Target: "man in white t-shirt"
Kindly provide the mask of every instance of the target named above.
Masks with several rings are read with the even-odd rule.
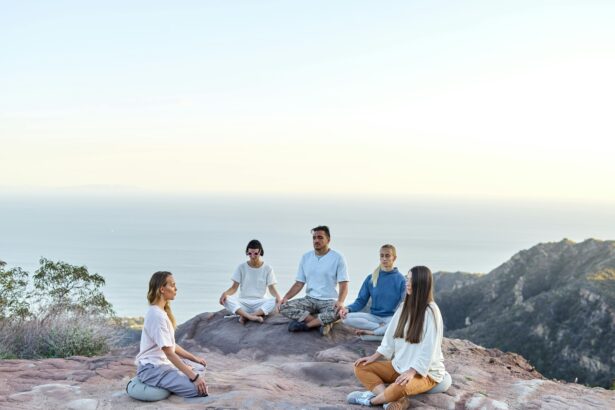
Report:
[[[295,284],[291,287],[282,300],[279,307],[281,314],[291,319],[288,330],[292,332],[307,331],[318,327],[322,336],[330,331],[332,324],[340,318],[338,311],[343,305],[348,292],[348,276],[346,262],[341,254],[329,248],[330,238],[330,232],[328,226],[319,226],[311,230],[312,235],[314,251],[307,252],[301,259],[298,270]],[[306,297],[290,300],[299,293],[306,285]],[[337,289],[339,284],[339,294]]]
[[[265,316],[275,309],[277,303],[281,302],[281,298],[275,287],[276,281],[274,272],[271,266],[265,263],[262,259],[264,252],[262,245],[258,240],[254,239],[249,242],[246,248],[247,261],[239,265],[231,277],[232,281],[231,287],[222,293],[219,302],[231,313],[239,316],[239,322],[243,324],[248,320],[262,323]],[[267,290],[277,299],[265,297]],[[239,287],[240,291],[239,298],[235,295]]]

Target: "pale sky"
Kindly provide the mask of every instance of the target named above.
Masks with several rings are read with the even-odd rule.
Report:
[[[406,196],[508,197],[615,202],[615,103],[615,1],[304,1],[0,1],[0,189],[5,192],[108,190],[173,193],[244,193],[385,195]]]

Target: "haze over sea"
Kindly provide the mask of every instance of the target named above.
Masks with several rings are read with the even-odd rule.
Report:
[[[310,228],[322,224],[329,225],[332,235],[331,247],[345,254],[351,278],[349,299],[353,300],[364,277],[377,266],[379,245],[392,242],[398,249],[397,265],[404,274],[412,265],[425,264],[433,270],[488,272],[507,260],[515,253],[541,242],[558,241],[564,238],[580,241],[588,238],[615,239],[615,208],[606,204],[506,201],[502,200],[480,201],[437,199],[405,199],[383,198],[378,200],[324,195],[310,197],[184,196],[125,195],[92,196],[58,195],[0,195],[0,257],[9,267],[19,266],[33,273],[41,256],[87,267],[106,278],[105,294],[120,316],[143,316],[147,303],[145,297],[149,278],[155,270],[171,270],[175,275],[179,290],[173,309],[180,323],[201,312],[221,309],[217,303],[220,293],[229,286],[231,274],[237,265],[245,260],[245,244],[254,237],[262,241],[265,251],[265,261],[273,266],[277,276],[279,292],[283,294],[293,282],[298,262],[302,254],[311,249]]]

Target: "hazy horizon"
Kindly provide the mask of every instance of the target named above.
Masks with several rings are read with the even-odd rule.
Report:
[[[0,194],[0,257],[9,267],[19,266],[31,272],[37,268],[39,257],[85,266],[107,278],[106,293],[121,315],[141,315],[145,306],[144,291],[150,275],[157,270],[169,270],[176,273],[180,290],[178,313],[185,320],[202,311],[219,309],[217,302],[220,292],[228,287],[231,273],[245,258],[244,252],[247,241],[254,238],[261,240],[265,249],[265,261],[273,266],[279,281],[279,291],[284,292],[292,284],[301,255],[312,248],[310,229],[321,224],[329,225],[332,233],[332,247],[346,256],[351,278],[349,298],[354,298],[363,279],[378,263],[378,248],[385,243],[395,244],[398,252],[397,266],[404,271],[417,264],[426,265],[435,271],[489,272],[518,252],[543,242],[558,242],[565,238],[578,242],[591,238],[615,240],[615,207],[572,203],[562,204],[510,201],[489,202],[481,201],[382,200],[329,199],[316,196],[299,198],[245,195],[241,196],[182,196],[164,195],[144,197],[124,196],[9,196]]]

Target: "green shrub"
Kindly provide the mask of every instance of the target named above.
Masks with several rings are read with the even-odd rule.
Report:
[[[101,290],[105,282],[103,277],[97,274],[90,274],[85,266],[75,266],[62,262],[53,262],[41,257],[40,266],[30,283],[29,273],[19,268],[5,270],[5,263],[0,263],[0,358],[28,358],[65,357],[77,355],[92,356],[106,353],[116,343],[118,336],[118,329],[111,304],[106,300]]]
[[[105,298],[101,290],[105,283],[104,278],[98,274],[90,274],[85,266],[74,266],[61,261],[55,262],[41,257],[39,269],[35,273],[33,280],[35,295],[48,313],[64,312],[68,311],[81,314],[102,315],[113,315],[113,310],[111,305]]]
[[[30,305],[27,291],[28,283],[28,273],[19,268],[14,268],[7,271],[4,268],[6,264],[4,261],[0,261],[0,320],[19,319],[26,317],[30,314]]]

